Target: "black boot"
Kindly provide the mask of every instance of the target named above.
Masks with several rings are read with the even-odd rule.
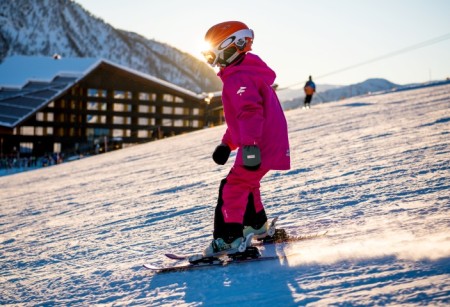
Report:
[[[249,193],[248,200],[246,210],[244,216],[244,226],[250,226],[255,229],[259,229],[260,228],[267,222],[267,218],[266,213],[264,209],[258,212],[256,212],[254,204],[254,198],[253,193]]]

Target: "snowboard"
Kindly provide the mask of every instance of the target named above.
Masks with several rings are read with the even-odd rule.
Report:
[[[274,260],[282,260],[288,257],[285,255],[265,256],[261,256],[257,258],[235,258],[227,256],[214,259],[210,259],[206,262],[194,264],[190,263],[170,266],[159,266],[151,264],[145,264],[142,266],[146,269],[154,271],[159,273],[178,272],[216,267],[224,267],[229,265],[249,263],[256,262],[260,262]]]
[[[273,260],[281,260],[286,259],[289,255],[277,255],[271,256],[261,255],[259,248],[266,245],[279,244],[285,244],[293,242],[318,238],[325,236],[328,232],[317,233],[298,236],[289,235],[286,230],[274,227],[279,217],[275,217],[272,221],[266,234],[260,236],[248,235],[240,246],[235,250],[228,250],[225,252],[219,252],[205,258],[202,254],[186,254],[164,253],[167,258],[177,261],[189,261],[189,263],[160,266],[152,264],[144,264],[143,268],[161,273],[168,272],[177,272],[198,269],[216,267],[222,267],[235,264]]]
[[[326,236],[328,231],[316,233],[297,236],[290,235],[283,229],[276,229],[273,233],[273,235],[268,237],[262,238],[258,238],[251,243],[251,246],[256,247],[260,247],[268,245],[277,244],[283,244],[296,242],[301,241],[314,239]],[[168,258],[174,260],[187,260],[195,254],[185,254],[165,253],[164,255]]]

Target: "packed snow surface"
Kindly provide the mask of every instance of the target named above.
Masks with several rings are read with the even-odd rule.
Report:
[[[166,252],[199,252],[211,241],[213,214],[220,180],[226,175],[233,161],[218,167],[211,159],[211,153],[220,141],[224,126],[199,131],[35,171],[0,177],[0,304],[51,305],[72,305],[219,306],[433,305],[441,306],[450,304],[450,85],[381,95],[362,97],[314,106],[309,110],[298,109],[287,112],[291,146],[292,170],[284,172],[270,172],[262,181],[262,194],[269,217],[279,216],[279,226],[299,235],[328,231],[326,237],[263,249],[263,253],[279,253],[288,255],[287,261],[271,261],[165,274],[158,274],[143,268],[142,264],[168,265],[175,263],[162,255]]]

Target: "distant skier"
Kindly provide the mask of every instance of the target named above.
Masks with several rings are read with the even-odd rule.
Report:
[[[278,98],[272,86],[277,75],[256,55],[250,53],[254,36],[253,31],[242,22],[228,21],[213,26],[206,32],[205,39],[210,44],[210,48],[202,54],[211,66],[220,68],[218,75],[223,82],[222,99],[227,128],[220,145],[215,149],[212,158],[219,165],[225,165],[232,150],[238,149],[235,162],[226,178],[221,181],[217,205],[215,211],[213,240],[203,253],[204,256],[235,248],[241,244],[247,234],[265,235],[268,228],[267,216],[260,195],[260,181],[269,170],[286,170],[290,168],[289,146],[286,120]]]
[[[316,89],[316,85],[315,84],[312,80],[312,78],[313,77],[309,76],[309,80],[305,83],[304,90],[305,94],[304,105],[303,109],[308,109],[310,108],[310,104],[314,93],[315,93]]]

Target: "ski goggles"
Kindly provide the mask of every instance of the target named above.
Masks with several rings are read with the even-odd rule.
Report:
[[[202,53],[205,58],[206,62],[212,66],[216,66],[218,63],[223,64],[230,63],[240,53],[251,50],[248,47],[247,51],[245,48],[247,44],[247,38],[253,39],[254,35],[253,31],[250,29],[245,29],[237,31],[223,41],[218,45],[202,52]]]

